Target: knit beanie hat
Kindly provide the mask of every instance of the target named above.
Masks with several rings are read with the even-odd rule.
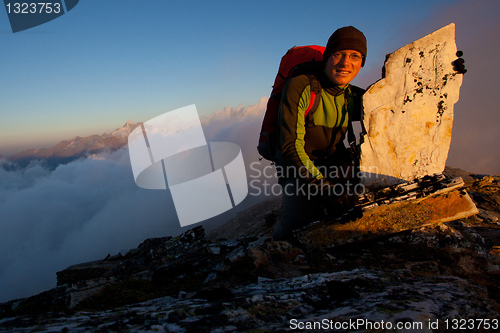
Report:
[[[363,33],[354,27],[352,26],[338,28],[330,37],[327,44],[323,54],[323,59],[325,63],[332,53],[342,50],[354,50],[360,52],[363,56],[362,62],[362,66],[364,66],[367,52],[367,46],[366,39]]]

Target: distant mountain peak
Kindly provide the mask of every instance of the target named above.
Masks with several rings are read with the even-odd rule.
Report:
[[[106,151],[114,151],[119,149],[126,145],[128,140],[128,136],[134,129],[142,124],[141,122],[135,123],[130,119],[121,127],[109,133],[105,133],[101,135],[94,134],[86,137],[76,136],[71,139],[61,141],[52,147],[39,149],[38,148],[25,150],[7,158],[18,163],[20,167],[25,167],[33,160],[46,160],[50,167],[55,167],[60,164],[66,163],[79,158],[94,155]]]
[[[110,133],[112,134],[109,135],[113,136],[124,137],[122,136],[128,137],[128,136],[132,131],[134,129],[142,124],[140,122],[136,124],[131,120],[129,120],[120,128],[117,129]]]

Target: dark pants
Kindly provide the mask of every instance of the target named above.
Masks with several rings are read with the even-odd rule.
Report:
[[[324,217],[320,196],[314,196],[308,191],[308,187],[306,184],[300,183],[298,179],[287,179],[281,183],[283,194],[281,208],[281,215],[279,220],[275,226],[273,232],[273,240],[289,240],[293,235],[293,230],[301,228],[312,222],[322,219]]]

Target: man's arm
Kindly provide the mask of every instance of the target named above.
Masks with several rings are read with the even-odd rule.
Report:
[[[323,178],[323,176],[313,163],[307,154],[305,148],[305,135],[306,131],[305,118],[305,111],[309,105],[310,101],[310,91],[309,78],[306,76],[299,76],[289,81],[284,90],[279,112],[279,119],[281,139],[281,154],[288,166],[294,168],[294,173],[307,182],[318,180]],[[287,175],[285,168],[285,177]]]

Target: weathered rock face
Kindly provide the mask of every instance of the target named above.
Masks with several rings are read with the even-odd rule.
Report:
[[[462,75],[454,71],[452,63],[456,59],[455,24],[451,24],[388,55],[384,67],[385,76],[370,87],[363,97],[364,111],[364,126],[367,134],[362,145],[361,170],[367,173],[365,183],[376,181],[389,185],[427,175],[443,172],[451,140],[453,121],[453,108],[459,97],[459,91],[462,81]]]

